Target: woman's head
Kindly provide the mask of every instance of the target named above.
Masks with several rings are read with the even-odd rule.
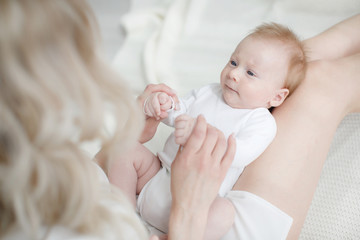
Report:
[[[127,143],[132,143],[138,135],[142,125],[142,119],[137,105],[126,87],[102,59],[99,53],[99,35],[95,19],[91,10],[84,0],[0,0],[0,174],[0,202],[1,234],[14,225],[20,225],[27,233],[43,225],[61,224],[80,231],[87,231],[111,215],[98,204],[100,199],[98,185],[91,160],[80,148],[84,142],[99,139],[110,152],[126,147]],[[105,119],[111,119],[114,126],[110,134]],[[92,220],[85,220],[92,216]]]

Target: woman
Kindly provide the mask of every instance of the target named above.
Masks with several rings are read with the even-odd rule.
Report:
[[[138,139],[143,123],[141,112],[125,85],[99,55],[98,31],[95,19],[91,10],[84,0],[0,0],[0,210],[0,239],[149,239],[148,233],[136,215],[132,207],[122,194],[111,188],[106,178],[100,169],[82,149],[82,145],[87,142],[97,140],[101,142],[109,160]],[[207,125],[204,119],[200,118],[191,139],[195,143],[180,152],[174,165],[173,192],[174,197],[171,222],[171,233],[168,239],[178,239],[188,234],[194,239],[202,238],[204,224],[209,207],[216,194],[234,153],[234,142],[230,139],[228,146],[226,140],[217,130]],[[146,94],[154,90],[169,91],[164,85],[147,88]],[[196,208],[196,204],[200,199],[204,204],[201,209]],[[198,187],[196,196],[191,190],[196,182]],[[140,140],[148,138],[150,133],[144,132]],[[109,122],[113,123],[112,134],[109,134]],[[220,156],[211,156],[214,151]]]

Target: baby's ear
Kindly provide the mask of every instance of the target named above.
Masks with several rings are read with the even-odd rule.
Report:
[[[289,94],[289,90],[287,88],[283,88],[278,90],[277,90],[273,98],[271,99],[270,104],[271,107],[276,107],[280,106]]]

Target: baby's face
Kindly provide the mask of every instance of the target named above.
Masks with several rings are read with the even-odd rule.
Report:
[[[270,102],[277,90],[283,88],[288,68],[288,56],[284,47],[280,41],[263,39],[250,36],[241,41],[237,47],[221,73],[221,81],[220,79],[224,101],[233,108],[242,108],[251,109],[260,107],[271,108]]]

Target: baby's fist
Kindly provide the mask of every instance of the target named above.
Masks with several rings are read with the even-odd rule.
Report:
[[[186,143],[193,129],[195,123],[195,119],[189,116],[189,115],[184,114],[179,116],[175,119],[175,131],[174,136],[175,134],[175,140],[176,144],[183,145]]]
[[[149,116],[152,117],[156,118],[158,120],[162,118],[166,118],[168,116],[167,111],[172,108],[173,104],[173,100],[170,96],[163,92],[157,92],[152,94],[145,100],[144,107],[144,113]]]

